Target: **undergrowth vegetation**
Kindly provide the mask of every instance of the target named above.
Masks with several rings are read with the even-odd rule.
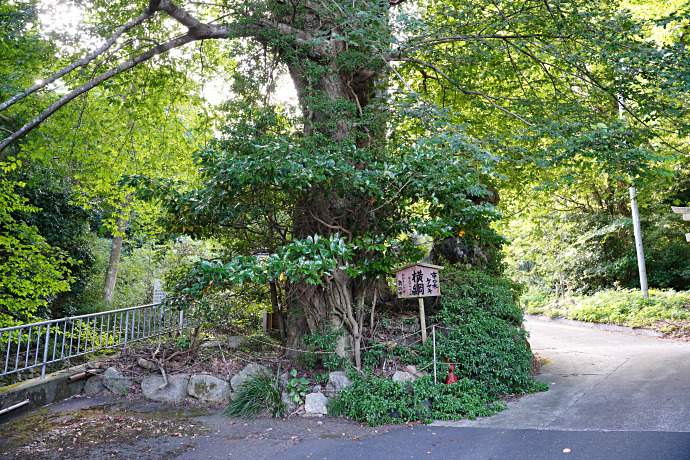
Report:
[[[433,372],[433,347],[432,339],[421,345],[391,347],[383,343],[370,344],[363,360],[366,366],[363,373],[352,373],[353,385],[343,390],[331,404],[331,411],[371,425],[418,420],[475,418],[494,414],[506,407],[499,398],[503,395],[510,395],[547,390],[546,384],[532,380],[530,375],[532,354],[527,341],[527,333],[519,327],[522,322],[522,313],[517,303],[520,286],[502,277],[480,270],[466,270],[447,266],[442,280],[443,294],[439,302],[440,309],[431,322],[437,325],[438,334],[436,344],[438,383],[434,383],[433,375],[429,374],[412,382],[397,382],[376,376],[376,367],[382,361],[391,360],[396,357],[403,363],[413,364],[427,372]],[[450,385],[444,383],[449,370],[446,360],[454,364],[458,381]]]
[[[653,328],[657,322],[690,320],[690,291],[681,291],[649,289],[649,298],[645,299],[639,290],[626,289],[602,291],[590,296],[577,296],[557,302],[545,297],[539,298],[532,296],[526,306],[526,313],[531,314],[540,314],[552,317],[560,317],[589,322],[606,323],[634,327]]]
[[[420,420],[431,421],[435,419],[446,420],[455,420],[463,418],[474,419],[479,416],[490,416],[504,409],[506,405],[497,398],[488,396],[481,382],[463,377],[449,386],[444,383],[434,384],[433,376],[427,375],[412,382],[395,382],[390,379],[366,375],[362,376],[358,375],[355,379],[352,387],[345,388],[338,399],[332,401],[329,412],[334,415],[345,415],[355,420],[372,425]]]

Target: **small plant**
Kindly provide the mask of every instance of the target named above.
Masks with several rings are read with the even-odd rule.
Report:
[[[309,388],[308,389],[309,380],[303,377],[298,379],[296,369],[292,369],[290,373],[292,377],[288,382],[286,390],[288,394],[289,399],[293,402],[297,404],[301,404]]]
[[[343,335],[343,330],[339,329],[333,330],[329,327],[321,333],[315,332],[303,338],[303,342],[309,349],[302,355],[304,363],[307,367],[314,368],[320,364],[325,368],[330,370],[343,368],[347,361],[336,353],[338,339]]]
[[[273,417],[279,417],[285,414],[286,410],[286,406],[282,400],[279,382],[279,377],[273,377],[269,374],[259,373],[253,375],[244,382],[240,387],[237,399],[229,404],[223,412],[224,415],[232,417],[242,417],[252,419],[258,416],[264,411],[270,412]]]
[[[365,367],[379,367],[382,365],[384,358],[384,354],[385,344],[381,342],[374,342],[365,349],[363,353],[363,363]]]
[[[330,372],[325,372],[322,374],[313,373],[312,377],[316,384],[326,384],[328,381],[330,377]]]
[[[188,337],[184,335],[178,338],[175,345],[179,348],[183,350],[188,350],[191,346],[192,342],[189,337]]]

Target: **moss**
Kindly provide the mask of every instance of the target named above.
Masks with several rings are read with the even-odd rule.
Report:
[[[1,388],[0,389],[0,394],[2,394],[10,390],[11,389],[15,388],[22,384],[24,382],[16,382],[16,383],[5,386]]]

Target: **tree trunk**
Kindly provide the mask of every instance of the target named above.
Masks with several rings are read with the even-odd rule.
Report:
[[[297,92],[304,119],[304,136],[318,135],[339,145],[369,148],[375,144],[379,145],[385,140],[385,128],[376,129],[370,117],[365,117],[366,111],[371,112],[375,98],[374,83],[380,71],[381,61],[361,62],[351,67],[342,64],[351,47],[344,41],[332,40],[324,52],[330,57],[295,55],[289,48],[278,51],[287,66]],[[361,367],[360,351],[363,308],[368,284],[338,269],[319,285],[295,283],[288,287],[289,304],[287,318],[289,348],[304,349],[302,339],[310,333],[343,328],[344,334],[337,340],[336,349],[338,354],[351,360]],[[367,234],[371,220],[369,197],[333,193],[333,190],[316,188],[302,198],[293,217],[293,237],[298,239],[317,234],[326,237],[337,234],[350,240]],[[308,15],[312,19],[307,19],[303,25],[304,29],[315,36],[322,36],[325,28],[330,28],[332,36],[344,36],[338,22]],[[353,167],[366,168],[367,164],[357,163],[353,160]],[[321,151],[314,151],[314,155],[320,155]]]
[[[284,343],[286,342],[287,336],[284,317],[278,301],[277,288],[275,280],[269,283],[272,309],[273,314],[277,315],[280,338],[281,342]]]
[[[119,265],[119,261],[123,242],[124,234],[128,221],[122,217],[119,217],[117,223],[117,232],[114,236],[112,242],[107,270],[105,279],[102,299],[109,304],[113,301]]]

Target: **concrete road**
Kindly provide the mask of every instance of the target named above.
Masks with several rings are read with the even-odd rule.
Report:
[[[525,396],[497,415],[475,421],[437,422],[429,426],[392,426],[366,427],[340,419],[230,420],[217,414],[186,414],[175,408],[167,409],[160,404],[98,398],[67,400],[38,415],[43,420],[66,420],[64,433],[54,432],[46,442],[34,445],[33,450],[10,450],[12,442],[7,436],[18,430],[29,430],[39,422],[18,420],[4,432],[0,424],[0,458],[100,459],[107,458],[147,460],[160,459],[379,459],[434,458],[457,459],[659,459],[690,460],[690,344],[650,337],[571,326],[532,319],[525,325],[532,334],[531,343],[535,354],[549,359],[538,378],[550,384],[549,392]],[[87,441],[81,424],[72,423],[76,414],[91,412],[106,421],[91,430],[101,435],[101,442]],[[172,437],[166,430],[171,426]]]
[[[531,335],[530,341],[534,354],[549,359],[549,364],[542,367],[539,379],[549,384],[549,391],[523,397],[516,403],[509,404],[508,410],[489,418],[456,422],[436,422],[438,426],[508,428],[587,431],[631,431],[690,432],[690,343],[673,341],[640,335],[598,330],[586,327],[579,327],[532,319],[525,323]]]

